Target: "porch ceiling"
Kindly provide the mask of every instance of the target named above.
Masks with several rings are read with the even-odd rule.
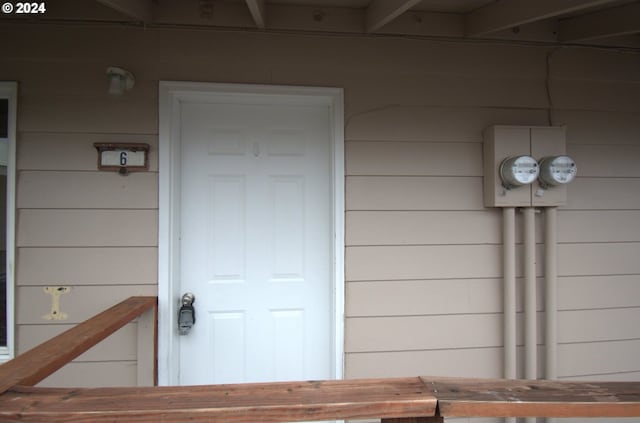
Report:
[[[40,15],[3,14],[0,20],[23,20],[34,22],[122,23],[150,27],[178,27],[221,28],[280,32],[284,31],[358,34],[382,36],[404,36],[434,38],[475,39],[494,39],[557,44],[584,44],[640,48],[640,0],[93,0],[89,1],[67,0],[46,0],[47,13]]]

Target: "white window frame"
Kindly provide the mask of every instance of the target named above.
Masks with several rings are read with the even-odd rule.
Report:
[[[17,82],[6,82],[0,81],[0,98],[8,100],[8,152],[7,175],[6,246],[7,250],[6,255],[6,294],[7,346],[0,346],[0,363],[12,359],[15,352],[15,201],[16,145],[17,99],[17,94],[18,86]]]
[[[333,359],[333,377],[341,380],[344,376],[344,246],[344,180],[345,176],[344,153],[343,91],[339,88],[297,87],[270,85],[256,85],[160,81],[159,88],[159,240],[158,263],[158,385],[176,385],[179,379],[176,364],[179,358],[177,347],[175,325],[180,292],[176,289],[179,264],[177,247],[179,211],[177,207],[179,195],[179,145],[171,139],[179,139],[178,134],[179,129],[174,121],[179,109],[180,102],[197,98],[204,93],[228,94],[249,96],[258,101],[265,98],[295,98],[299,101],[327,104],[331,111],[333,214],[333,305],[334,332]]]

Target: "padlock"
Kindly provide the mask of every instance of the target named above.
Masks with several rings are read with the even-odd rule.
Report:
[[[181,335],[186,335],[189,333],[196,321],[195,309],[193,305],[195,298],[194,294],[190,293],[185,293],[182,298],[182,304],[179,310],[178,315],[178,333]]]

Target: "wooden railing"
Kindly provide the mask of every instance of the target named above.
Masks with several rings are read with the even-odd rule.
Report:
[[[640,382],[587,382],[436,378],[430,377],[291,382],[173,387],[109,388],[40,388],[24,385],[32,385],[143,312],[155,306],[156,298],[134,297],[106,311],[0,367],[0,422],[91,422],[178,423],[184,422],[269,423],[370,418],[381,419],[383,423],[440,423],[448,417],[640,417]]]
[[[80,355],[146,311],[157,306],[157,297],[131,297],[82,323],[22,354],[10,361],[0,366],[0,394],[17,385],[31,386],[37,384],[72,360]]]

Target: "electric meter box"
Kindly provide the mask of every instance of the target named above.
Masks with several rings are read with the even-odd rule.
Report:
[[[512,168],[507,166],[522,162],[528,172],[536,172],[540,170],[536,168],[525,159],[518,161],[522,157],[533,157],[539,163],[541,159],[556,156],[562,156],[566,154],[566,132],[565,127],[550,127],[495,125],[487,128],[483,133],[484,139],[483,157],[484,161],[484,206],[489,207],[529,207],[558,206],[566,204],[566,185],[556,185],[551,187],[540,182],[538,178],[528,178],[524,175],[504,175]],[[522,171],[523,167],[512,166],[513,171]],[[523,184],[512,184],[513,180],[522,180]]]

